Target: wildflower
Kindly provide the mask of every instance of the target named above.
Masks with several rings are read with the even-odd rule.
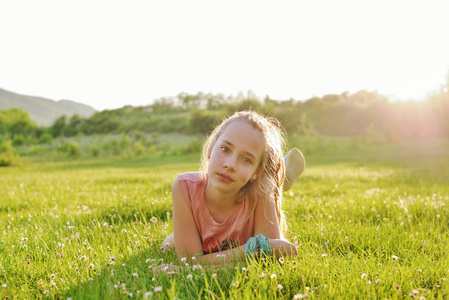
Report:
[[[212,277],[214,278],[218,275],[216,273],[213,273]]]
[[[2,287],[5,288],[8,286],[6,284],[2,284]]]
[[[294,295],[294,298],[292,298],[296,300],[297,299],[301,299],[306,298],[305,295],[299,293],[299,294]]]
[[[92,281],[93,281],[93,278],[90,278],[87,280]]]
[[[192,269],[195,270],[199,267],[196,265],[192,265]]]
[[[138,277],[138,273],[133,273],[133,277]]]
[[[418,295],[419,293],[419,291],[415,289],[412,291],[413,295]]]
[[[182,257],[181,260],[181,262],[185,262],[186,261],[186,257]]]
[[[271,276],[271,279],[274,279],[278,276],[275,274],[271,274],[270,278]]]
[[[233,286],[237,288],[238,288],[240,284],[239,281],[236,281],[232,283]]]
[[[113,286],[116,290],[118,287],[118,285],[116,284]]]
[[[187,277],[188,280],[190,280],[194,277],[193,276],[192,274],[188,274]]]
[[[278,284],[277,287],[280,291],[281,290],[283,289],[283,286],[280,284]]]
[[[111,275],[114,276],[114,269],[111,270]]]
[[[400,258],[395,255],[390,256],[395,260],[398,260]]]
[[[266,276],[265,272],[264,274],[263,272],[261,275],[262,278],[265,278]]]
[[[133,297],[133,293],[130,292],[128,295],[129,297]]]
[[[326,257],[328,255],[325,253],[320,256],[322,257]]]
[[[367,277],[368,275],[366,273],[362,273],[361,277],[362,279]]]
[[[111,256],[110,259],[111,261],[112,259],[112,261],[116,259],[116,257],[115,256]]]
[[[89,268],[94,268],[94,266],[95,265],[91,264],[90,263]]]
[[[154,292],[161,292],[163,288],[161,287],[163,286],[158,286],[154,288]]]
[[[278,261],[282,264],[284,264],[284,257],[280,257]]]
[[[149,292],[145,292],[144,297],[145,295],[145,299],[147,299],[153,295],[153,294],[150,290]]]

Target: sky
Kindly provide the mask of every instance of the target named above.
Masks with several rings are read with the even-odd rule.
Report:
[[[250,90],[262,99],[267,95],[276,100],[296,99],[301,100],[332,93],[339,94],[346,91],[354,93],[360,90],[376,91],[394,100],[422,100],[431,93],[439,90],[449,74],[448,4],[446,0],[413,1],[389,0],[366,1],[362,0],[284,1],[246,0],[208,1],[94,0],[0,0],[0,88],[21,94],[44,97],[54,100],[67,99],[90,105],[98,110],[119,108],[128,105],[138,106],[151,104],[154,99],[175,96],[182,92],[195,94],[199,92],[232,95]]]

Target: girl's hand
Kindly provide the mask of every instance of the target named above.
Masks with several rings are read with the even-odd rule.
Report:
[[[297,251],[296,246],[292,244],[287,241],[279,239],[271,239],[269,240],[270,246],[271,248],[277,259],[278,258],[284,256],[295,256],[297,255]]]

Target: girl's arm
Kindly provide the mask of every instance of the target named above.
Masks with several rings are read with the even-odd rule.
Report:
[[[297,250],[295,246],[287,241],[281,234],[277,219],[276,212],[276,208],[274,202],[270,201],[263,201],[261,200],[257,202],[255,210],[255,224],[254,235],[262,234],[270,239],[270,247],[276,256],[276,257],[293,255],[297,255]]]

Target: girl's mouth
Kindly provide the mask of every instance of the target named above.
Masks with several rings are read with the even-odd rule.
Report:
[[[220,180],[227,183],[233,182],[233,179],[228,175],[224,173],[219,173],[217,174]]]

